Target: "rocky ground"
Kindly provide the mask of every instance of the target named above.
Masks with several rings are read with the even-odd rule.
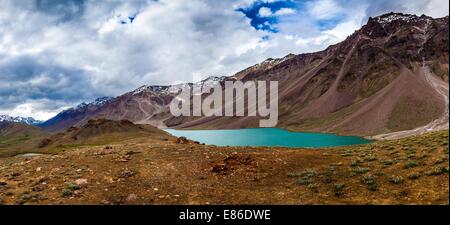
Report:
[[[76,147],[54,155],[19,156],[0,159],[0,203],[5,204],[105,204],[245,204],[449,204],[448,147],[448,130],[401,140],[376,142],[369,145],[327,149],[299,149],[236,147],[217,147],[170,139],[152,140],[140,138],[113,145]]]

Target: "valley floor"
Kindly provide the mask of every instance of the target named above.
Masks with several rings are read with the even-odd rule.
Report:
[[[300,149],[233,147],[217,147],[192,143],[178,145],[173,139],[165,140],[155,140],[137,139],[109,146],[79,147],[54,155],[0,158],[0,203],[7,204],[182,204],[380,204],[449,204],[448,145],[448,130],[400,140],[375,142],[369,145],[316,150]]]

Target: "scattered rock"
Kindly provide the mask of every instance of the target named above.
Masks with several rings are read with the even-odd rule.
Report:
[[[113,150],[111,149],[102,149],[94,153],[94,155],[102,156],[103,155],[108,155],[113,153]]]
[[[40,185],[38,185],[33,187],[30,189],[34,192],[40,192],[44,190],[44,187]]]
[[[221,164],[219,165],[214,165],[212,169],[212,172],[215,173],[226,173],[226,171],[227,169],[225,164]]]
[[[100,204],[103,205],[110,205],[111,203],[110,202],[106,200],[102,200]]]
[[[79,185],[80,186],[86,185],[88,182],[88,180],[86,179],[77,179],[76,181],[75,179],[75,184]]]
[[[103,149],[110,150],[114,148],[111,146],[107,146]]]
[[[137,200],[137,195],[135,194],[130,194],[126,199],[127,202],[133,202],[133,201]]]
[[[48,179],[47,177],[39,177],[34,183],[34,185],[44,184]]]
[[[136,173],[134,171],[130,170],[127,168],[123,170],[122,170],[119,175],[119,178],[128,178],[134,176]]]
[[[125,196],[119,195],[116,195],[109,197],[109,200],[110,204],[115,205],[119,205],[123,203],[125,199]]]
[[[120,157],[116,159],[116,161],[121,162],[127,162],[131,160],[131,155],[126,155],[124,156],[120,156]]]
[[[247,156],[240,156],[236,154],[238,153],[234,153],[230,156],[229,156],[222,161],[224,162],[213,166],[212,170],[210,170],[214,173],[225,174],[229,171],[235,170],[237,168],[242,165],[247,166],[251,165],[254,161],[253,157]]]
[[[37,167],[36,170],[36,172],[40,172],[41,171],[41,167]]]
[[[188,144],[189,142],[187,138],[183,136],[179,137],[176,141],[176,144]]]

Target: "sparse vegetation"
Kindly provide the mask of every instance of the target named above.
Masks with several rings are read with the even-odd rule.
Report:
[[[78,190],[82,188],[78,185],[73,183],[71,183],[67,186],[67,190],[68,189],[73,191]]]
[[[205,200],[203,196],[209,196],[207,200],[213,203],[230,202],[230,199],[219,198],[217,193],[232,189],[238,194],[232,198],[233,203],[292,203],[302,201],[309,203],[338,204],[344,203],[357,204],[371,204],[379,199],[383,199],[383,204],[399,204],[399,198],[404,204],[419,204],[432,201],[439,195],[438,203],[447,204],[445,200],[448,195],[448,167],[444,162],[448,161],[448,156],[443,154],[445,147],[440,146],[441,141],[449,136],[443,132],[400,140],[377,142],[368,145],[297,151],[288,151],[275,148],[253,148],[198,146],[193,143],[182,145],[169,141],[157,140],[150,144],[145,138],[113,145],[113,152],[105,146],[79,146],[54,156],[43,156],[22,164],[26,160],[18,157],[14,158],[17,164],[6,164],[0,158],[0,166],[8,169],[0,171],[0,193],[5,204],[68,204],[84,202],[91,204],[122,204],[129,195],[139,204],[145,204],[148,197],[156,204],[170,204],[183,203],[179,195],[200,202]],[[161,179],[172,182],[177,193],[165,189],[161,192]],[[193,182],[200,182],[211,187],[205,190],[192,190]],[[170,175],[163,178],[154,176],[154,172],[148,173],[144,171],[156,171]],[[224,174],[211,172],[217,165],[224,169]],[[431,142],[439,143],[436,150],[429,153]],[[239,191],[250,192],[253,194],[241,199]],[[409,191],[424,193],[420,197],[416,195],[407,195]],[[173,163],[181,158],[189,165]],[[199,177],[190,179],[192,169]],[[342,157],[343,152],[353,155],[351,157]],[[86,186],[76,184],[86,179]],[[14,181],[22,181],[22,187],[17,186]],[[21,197],[22,190],[31,191]],[[41,177],[51,177],[51,180],[41,180]],[[205,165],[209,165],[211,170],[204,170]],[[407,159],[413,152],[416,157]],[[98,195],[98,190],[108,195]],[[104,172],[95,168],[107,168]],[[129,155],[130,151],[140,153]],[[409,196],[400,199],[399,195]],[[272,191],[276,188],[279,194]],[[35,182],[27,182],[28,178]],[[429,157],[423,158],[426,153]],[[171,165],[166,167],[159,165]]]
[[[444,163],[446,160],[444,157],[441,157],[437,159],[436,160],[434,163],[436,165]]]
[[[373,155],[370,155],[365,158],[367,160],[365,161],[373,162],[371,161],[376,161],[378,158],[377,157]]]
[[[432,170],[427,173],[427,175],[432,176],[442,175],[442,174],[450,172],[449,171],[449,169],[442,166],[437,166],[432,169]]]
[[[355,167],[357,168],[353,168],[352,167],[351,172],[353,172],[357,174],[364,174],[370,171],[370,168],[360,167]]]
[[[394,161],[392,160],[387,160],[383,161],[383,163],[385,166],[389,166],[394,164]]]
[[[416,180],[420,178],[422,176],[418,173],[413,173],[411,174],[407,177],[411,180]]]
[[[300,178],[295,182],[299,185],[308,185],[312,183],[312,179],[308,178]]]
[[[406,169],[414,168],[415,167],[419,166],[419,163],[418,162],[413,160],[413,161],[406,162],[408,163],[403,167]]]
[[[362,161],[359,159],[355,159],[351,161],[350,165],[353,167],[355,167],[359,165]]]
[[[300,173],[298,173],[290,174],[290,177],[300,177],[297,181],[296,183],[300,185],[308,185],[312,183],[313,182],[313,178],[317,176],[317,172],[315,170],[311,169],[308,169]]]
[[[333,191],[334,195],[339,197],[342,196],[345,188],[345,184],[339,183],[337,183],[333,185]]]
[[[63,189],[61,193],[61,197],[69,197],[73,195],[73,191],[67,188]]]
[[[404,182],[404,178],[401,176],[397,175],[393,175],[391,176],[389,181],[393,184],[400,184]]]
[[[375,180],[375,177],[373,175],[367,174],[369,175],[364,175],[362,179],[362,182],[366,185],[368,186],[369,190],[373,191],[377,191],[378,190],[378,186]]]

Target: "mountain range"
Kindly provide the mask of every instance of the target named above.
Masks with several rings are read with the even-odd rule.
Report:
[[[385,138],[407,136],[433,130],[448,129],[448,50],[448,17],[434,19],[424,15],[420,16],[398,13],[389,13],[368,20],[367,24],[343,41],[322,51],[298,55],[290,54],[283,58],[267,60],[228,77],[211,77],[200,82],[170,86],[144,86],[114,98],[105,97],[88,104],[84,103],[76,107],[64,111],[39,126],[48,131],[60,131],[73,126],[82,126],[92,119],[128,120],[138,124],[149,124],[160,127],[216,129],[258,127],[258,117],[173,117],[169,110],[169,104],[174,97],[172,89],[187,85],[208,85],[229,80],[251,81],[256,80],[272,80],[279,81],[279,122],[277,126],[297,131],[325,132],[368,136],[381,135]]]
[[[30,117],[14,117],[7,115],[0,115],[0,123],[3,122],[10,122],[21,123],[29,125],[38,125],[42,123],[43,123],[43,121],[35,120],[34,118]]]

